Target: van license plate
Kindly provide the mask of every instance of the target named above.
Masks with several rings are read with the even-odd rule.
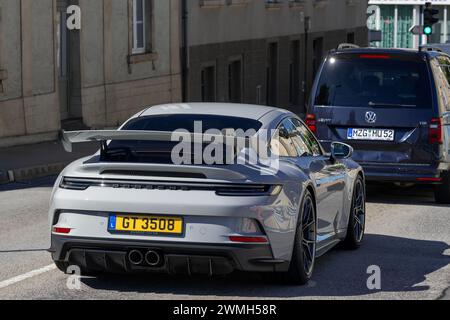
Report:
[[[395,131],[390,129],[378,129],[358,128],[348,128],[347,139],[350,140],[359,140],[382,141],[394,141],[395,137]]]

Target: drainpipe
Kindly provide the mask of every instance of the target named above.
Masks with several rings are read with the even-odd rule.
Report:
[[[421,28],[421,30],[423,30],[424,22],[424,15],[423,17],[424,9],[422,5],[420,7],[420,15],[419,19]],[[422,33],[422,31],[419,36],[419,47],[421,47],[423,45],[424,41],[424,37]]]
[[[304,76],[303,91],[304,99],[303,108],[305,112],[307,112],[308,100],[308,47],[309,37],[308,37],[310,29],[310,17],[304,17],[304,30],[305,34],[304,39],[305,37],[304,52]]]
[[[182,17],[181,36],[182,36],[181,43],[181,53],[182,75],[182,96],[183,102],[187,102],[188,96],[188,69],[189,71],[188,58],[189,47],[188,44],[188,7],[187,0],[182,0],[182,14],[181,12]]]
[[[2,35],[0,35],[0,94],[4,93],[3,80],[4,82],[7,78],[7,70],[3,70],[2,67],[2,55],[1,51],[2,47]],[[0,20],[1,18],[2,11],[0,7]]]

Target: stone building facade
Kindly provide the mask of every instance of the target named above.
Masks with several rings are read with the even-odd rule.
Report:
[[[180,21],[179,0],[29,0],[0,0],[0,146],[6,146],[39,142],[56,139],[61,127],[76,128],[83,127],[96,128],[115,127],[132,115],[147,106],[162,103],[181,101],[181,88],[179,42]],[[70,30],[66,28],[66,21],[71,15],[66,8],[76,4],[81,10],[81,30]]]
[[[183,0],[183,24],[187,30],[182,37],[184,50],[182,50],[184,77],[184,96],[187,101],[204,101],[237,102],[265,104],[286,108],[300,114],[304,113],[305,101],[315,73],[326,52],[342,43],[350,42],[364,46],[368,45],[368,33],[366,23],[367,1],[363,0],[211,0]]]
[[[367,45],[366,0],[38,0],[0,0],[0,147],[54,140],[60,129],[101,128],[116,127],[129,117],[147,106],[163,103],[186,101],[206,101],[256,103],[284,107],[301,114],[315,73],[326,51],[343,42]],[[81,29],[69,30],[65,22],[71,17],[71,5],[81,9]]]

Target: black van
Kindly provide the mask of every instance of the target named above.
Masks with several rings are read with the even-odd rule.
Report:
[[[313,87],[306,120],[307,124],[328,150],[331,141],[341,141],[352,145],[355,150],[353,158],[364,167],[368,181],[392,182],[404,185],[421,184],[435,184],[436,202],[450,204],[450,56],[432,48],[422,48],[418,50],[409,50],[344,47],[330,52],[321,66]]]

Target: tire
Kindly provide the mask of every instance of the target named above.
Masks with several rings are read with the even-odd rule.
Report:
[[[283,274],[284,281],[291,285],[304,285],[308,283],[312,276],[314,269],[316,254],[317,232],[317,218],[314,200],[310,192],[307,191],[302,202],[301,211],[296,232],[293,254],[290,266],[289,271]]]
[[[346,238],[343,242],[343,246],[345,249],[354,250],[358,249],[360,247],[363,240],[365,231],[366,213],[366,192],[365,188],[364,181],[361,177],[358,177],[355,183],[354,190],[352,198],[352,204],[349,219]]]
[[[441,204],[450,204],[450,177],[449,173],[445,173],[444,183],[442,185],[436,186],[434,191],[435,195],[435,199],[436,203]]]

